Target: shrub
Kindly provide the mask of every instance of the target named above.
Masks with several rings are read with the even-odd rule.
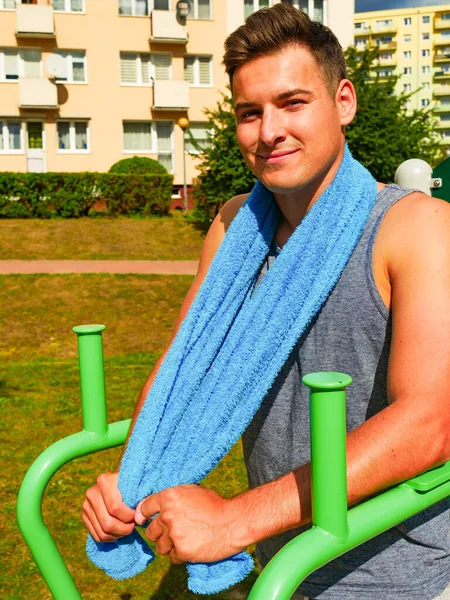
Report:
[[[143,175],[158,174],[167,174],[168,172],[164,166],[157,161],[147,157],[143,157],[133,156],[135,157],[123,159],[117,162],[110,168],[109,173],[124,174],[139,174]]]

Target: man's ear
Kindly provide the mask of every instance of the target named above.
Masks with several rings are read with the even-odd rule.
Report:
[[[349,79],[343,79],[339,84],[336,94],[336,106],[340,109],[341,125],[345,126],[350,124],[354,118],[357,108],[357,101],[355,88]]]

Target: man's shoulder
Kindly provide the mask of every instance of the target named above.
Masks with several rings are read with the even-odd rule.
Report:
[[[227,230],[231,222],[235,217],[242,206],[245,202],[249,195],[248,193],[235,196],[226,202],[220,211],[220,216],[222,220],[225,227],[225,231]]]

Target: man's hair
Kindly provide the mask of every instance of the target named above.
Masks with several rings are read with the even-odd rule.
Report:
[[[288,46],[296,45],[308,49],[315,59],[323,76],[330,94],[334,97],[341,80],[347,77],[345,58],[342,49],[336,37],[329,28],[318,22],[314,22],[304,13],[290,4],[284,3],[279,3],[270,8],[264,8],[254,13],[247,18],[246,23],[229,35],[225,42],[225,51],[223,62],[230,80],[231,89],[233,85],[233,79],[236,69],[256,58],[276,54]]]

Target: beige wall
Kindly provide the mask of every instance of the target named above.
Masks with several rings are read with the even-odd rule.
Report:
[[[187,116],[191,122],[207,121],[203,109],[215,107],[222,91],[226,91],[227,81],[222,64],[223,43],[227,35],[244,21],[244,0],[213,0],[212,20],[187,19],[188,44],[163,43],[150,43],[151,21],[149,17],[118,16],[118,0],[86,0],[86,14],[53,13],[56,38],[50,39],[42,37],[16,38],[16,11],[0,10],[0,48],[32,48],[41,50],[43,65],[53,50],[82,50],[86,52],[87,70],[87,84],[57,84],[59,109],[19,109],[18,82],[0,82],[0,119],[13,118],[22,122],[25,139],[27,121],[38,120],[44,123],[44,144],[47,171],[106,171],[116,160],[133,155],[123,151],[123,120],[170,121],[174,123],[174,183],[180,185],[183,181],[183,133],[176,123],[181,116]],[[184,80],[184,54],[212,55],[213,80],[211,87],[189,87],[190,108],[186,111],[152,110],[153,91],[151,86],[125,86],[120,84],[120,68],[119,55],[121,51],[148,52],[168,52],[172,54],[172,79]],[[65,153],[57,150],[56,123],[58,119],[88,120],[90,135],[90,150],[85,153]],[[353,26],[352,0],[328,0],[328,13],[325,19],[344,45]],[[0,170],[27,171],[26,151],[21,154],[8,154],[0,151]],[[195,174],[196,157],[186,156],[189,184]],[[173,10],[177,0],[172,0]],[[47,0],[41,0],[41,4],[47,4]],[[49,77],[44,68],[43,75]]]

